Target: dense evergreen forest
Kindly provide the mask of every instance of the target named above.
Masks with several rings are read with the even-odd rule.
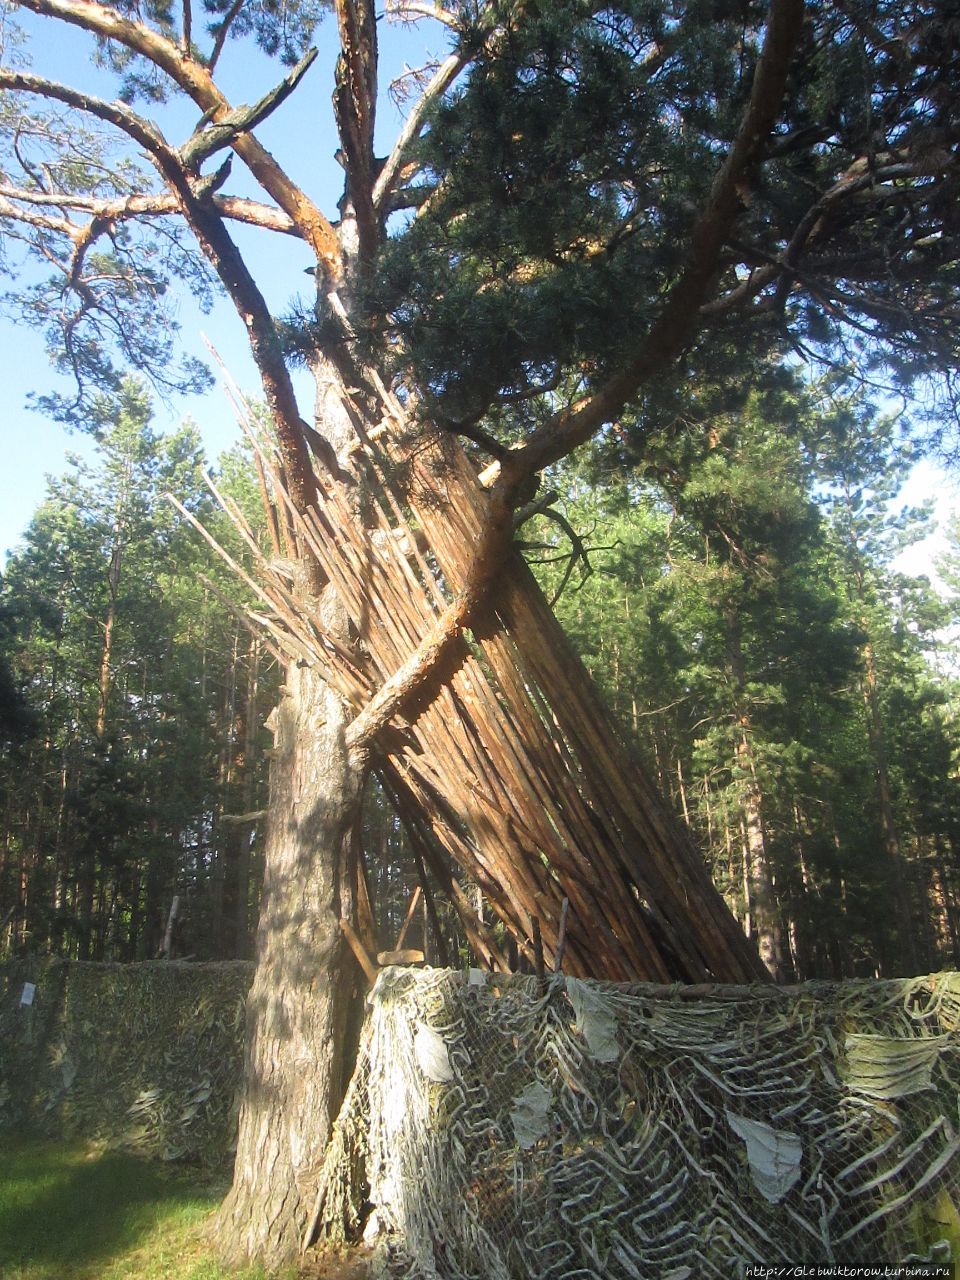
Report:
[[[782,974],[800,979],[917,972],[960,962],[960,780],[957,773],[956,672],[949,636],[957,606],[924,577],[908,577],[892,566],[899,551],[931,530],[928,509],[903,509],[896,496],[924,441],[901,414],[883,411],[838,376],[814,386],[782,367],[755,371],[749,386],[694,385],[660,414],[657,436],[637,459],[627,417],[577,461],[558,464],[547,478],[557,503],[524,528],[524,551],[639,755],[697,835],[718,886],[747,932],[777,955]],[[118,395],[96,402],[97,456],[56,478],[5,569],[0,600],[2,755],[0,894],[3,954],[38,951],[86,959],[225,958],[250,956],[262,870],[260,840],[271,737],[267,725],[281,678],[268,641],[243,617],[244,584],[178,515],[166,495],[173,493],[241,563],[245,550],[204,483],[205,460],[194,426],[163,437],[152,428],[149,395],[131,379]],[[417,855],[377,790],[370,786],[363,829],[385,948],[393,945],[417,880]],[[216,484],[243,510],[268,549],[253,461],[239,446],[216,464]],[[422,901],[407,934],[435,960],[467,959],[467,945],[449,911],[427,915]],[[960,586],[959,550],[938,566],[948,588]]]

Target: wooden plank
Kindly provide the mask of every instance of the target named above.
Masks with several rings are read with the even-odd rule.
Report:
[[[554,972],[561,972],[567,937],[567,926],[570,902],[565,896],[562,903],[556,951],[554,961]]]
[[[545,969],[543,945],[539,917],[532,916],[532,928],[535,972],[542,992],[545,982]]]
[[[446,940],[443,933],[433,894],[430,886],[426,867],[418,849],[413,847],[412,851],[421,887],[423,891],[424,901],[432,932],[435,950],[440,966],[446,968],[450,968],[450,958]]]
[[[423,964],[425,957],[424,952],[419,949],[394,949],[396,950],[378,952],[377,961],[380,966],[395,965],[404,965]]]
[[[376,981],[378,970],[376,966],[348,920],[341,918],[339,924],[342,931],[352,951],[360,966],[371,985]]]
[[[418,883],[415,887],[410,897],[408,907],[394,950],[399,952],[403,949],[403,945],[408,931],[413,919],[417,906],[422,895],[422,886]]]

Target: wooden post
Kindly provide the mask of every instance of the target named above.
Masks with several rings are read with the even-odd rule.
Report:
[[[554,964],[554,972],[560,973],[562,966],[563,957],[566,945],[566,937],[569,908],[569,899],[564,897],[561,907],[556,954]]]
[[[394,950],[399,951],[403,949],[403,945],[413,919],[422,892],[421,885],[418,883],[415,887],[411,896],[405,918],[398,936]]]
[[[371,985],[376,981],[378,970],[375,964],[348,920],[341,918],[340,922],[340,928],[347,940],[354,955]]]
[[[178,895],[173,895],[167,921],[161,951],[162,957],[167,960],[172,959],[173,935],[175,924],[179,914],[179,906],[180,900]]]
[[[534,952],[535,971],[541,992],[545,989],[545,968],[542,938],[539,917],[532,916],[532,937]]]
[[[427,869],[418,850],[415,846],[412,850],[422,890],[425,908],[432,930],[436,955],[441,967],[450,968],[449,951],[442,930],[434,899],[427,878]],[[428,951],[425,931],[424,950]]]

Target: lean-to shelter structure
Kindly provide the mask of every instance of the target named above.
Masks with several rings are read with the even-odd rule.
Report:
[[[285,659],[320,666],[358,715],[349,732],[358,737],[377,721],[385,692],[401,689],[410,671],[419,671],[429,645],[446,650],[426,683],[410,684],[393,719],[382,724],[371,762],[408,832],[419,867],[455,909],[479,962],[497,971],[510,967],[505,948],[474,908],[460,877],[477,886],[531,965],[539,934],[545,961],[575,975],[625,980],[741,982],[766,978],[767,973],[716,889],[692,840],[624,746],[595,689],[518,550],[506,552],[488,601],[464,593],[489,515],[481,476],[455,440],[414,430],[408,407],[380,384],[382,417],[367,428],[351,403],[343,405],[357,432],[347,467],[314,473],[318,504],[299,512],[284,481],[282,462],[256,430],[239,397],[235,402],[255,450],[278,556],[264,556],[235,504],[222,500],[257,562],[255,589],[262,607],[251,615]],[[293,599],[291,576],[298,557],[317,564],[350,621],[350,644],[332,639],[322,620]],[[362,857],[356,849],[348,930],[377,954]]]

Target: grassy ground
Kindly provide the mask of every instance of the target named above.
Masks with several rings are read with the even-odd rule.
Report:
[[[0,1159],[0,1280],[227,1280],[262,1280],[262,1271],[224,1272],[204,1243],[204,1224],[224,1192],[224,1186],[203,1179],[203,1175],[149,1162],[128,1154],[104,1151],[83,1143],[64,1144],[12,1138],[4,1134]]]

